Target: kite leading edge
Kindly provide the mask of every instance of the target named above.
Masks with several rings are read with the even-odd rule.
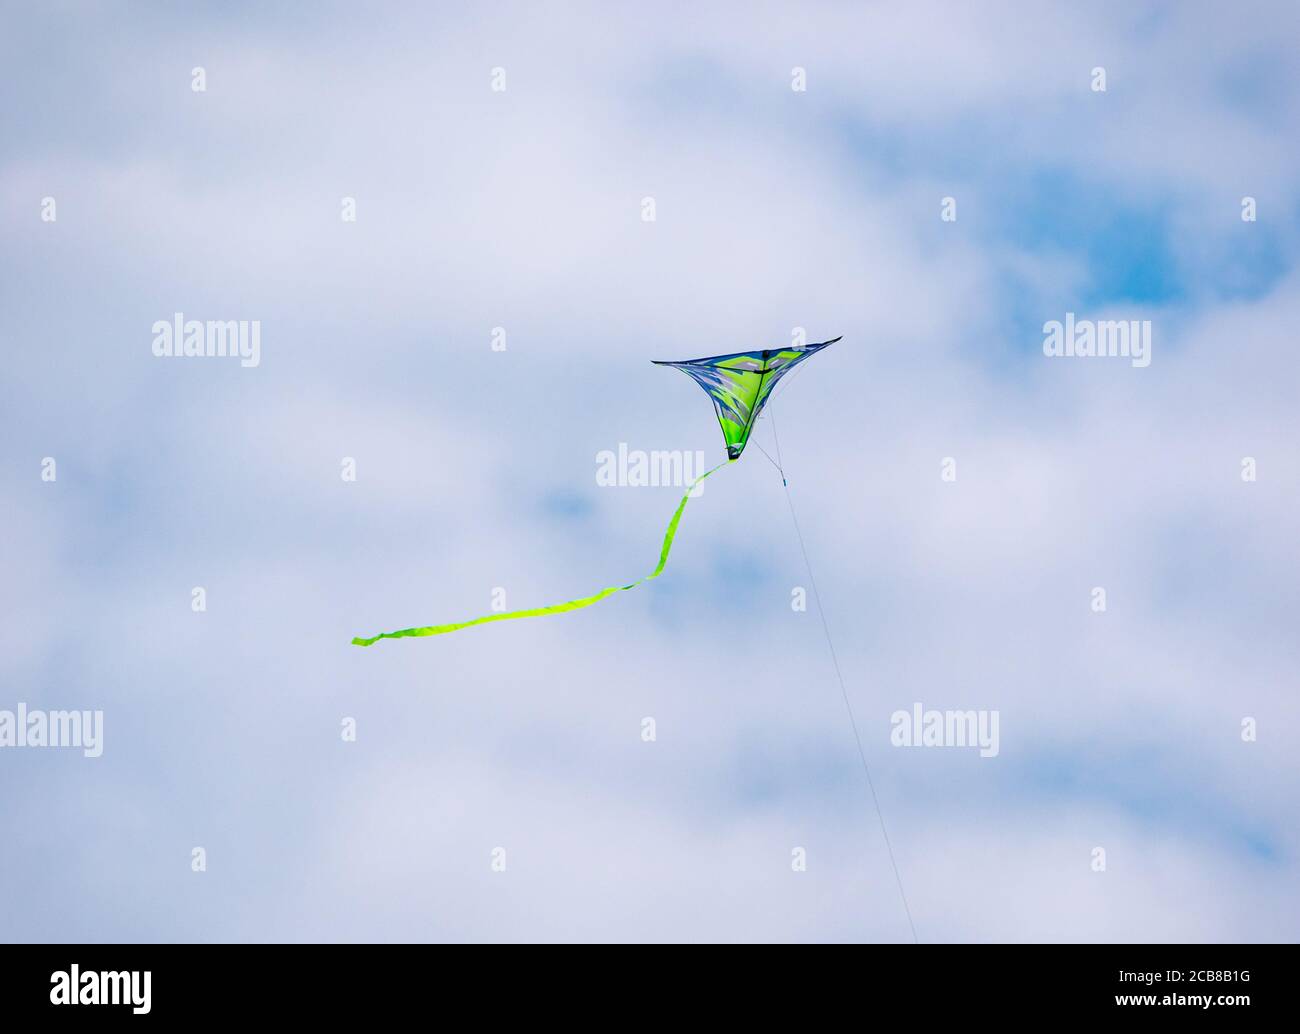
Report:
[[[657,365],[671,366],[685,371],[711,396],[726,443],[729,463],[737,461],[747,444],[755,422],[780,378],[802,360],[841,339],[837,337],[829,341],[797,347],[751,351],[678,362],[655,361]],[[435,636],[490,622],[569,612],[590,606],[617,592],[629,590],[659,576],[665,568],[681,517],[694,488],[725,464],[713,468],[696,478],[686,490],[667,527],[658,563],[651,573],[627,585],[607,587],[590,596],[542,607],[487,615],[456,623],[410,628],[351,640],[353,645],[367,647],[383,639]]]

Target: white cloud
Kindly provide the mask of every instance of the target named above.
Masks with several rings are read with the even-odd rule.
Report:
[[[1044,359],[1034,323],[1088,284],[1088,261],[1065,241],[1037,250],[982,231],[1011,171],[1072,167],[1130,204],[1169,203],[1183,240],[1221,200],[1231,221],[1243,180],[1293,206],[1296,148],[1222,92],[1223,75],[1283,40],[1271,8],[1224,22],[1183,12],[1109,18],[1027,4],[1003,21],[912,5],[895,12],[706,12],[593,18],[520,8],[494,19],[268,26],[264,37],[139,23],[93,64],[106,88],[67,87],[56,113],[29,106],[82,51],[23,66],[21,153],[0,167],[9,372],[4,409],[13,576],[6,581],[6,684],[33,702],[105,704],[104,762],[37,780],[31,755],[7,755],[25,789],[0,809],[35,832],[40,851],[7,861],[6,878],[38,889],[59,878],[87,887],[87,912],[52,929],[69,937],[569,939],[894,939],[905,935],[815,614],[789,610],[790,587],[807,582],[775,473],[753,449],[690,505],[665,578],[580,613],[356,650],[350,635],[480,614],[501,585],[513,607],[551,602],[638,577],[653,565],[673,491],[596,489],[593,454],[624,441],[719,452],[707,403],[692,385],[647,363],[784,340],[791,326],[844,337],[775,403],[784,461],[924,939],[1282,939],[1295,933],[1294,591],[1296,278],[1287,276],[1229,302],[1205,280],[1241,226],[1197,235],[1185,298],[1107,310],[1156,323],[1154,364]],[[996,761],[887,747],[888,712],[914,702],[1002,710],[1004,754]],[[263,365],[254,371],[149,356],[149,325],[179,309],[195,317],[263,320]],[[76,861],[77,824],[37,822],[91,785],[106,810],[131,801],[128,831],[95,825],[93,878]],[[204,890],[187,883],[189,847],[216,844]],[[559,488],[590,508],[564,519],[544,505]],[[35,937],[47,919],[17,906],[7,928]],[[1295,76],[1277,76],[1272,105],[1294,110]],[[512,851],[509,874],[490,873],[486,852],[499,841]],[[1086,867],[1094,843],[1114,844],[1106,875]],[[960,222],[940,224],[938,200],[959,190]],[[1111,69],[1107,96],[1086,91],[1092,63]],[[36,200],[58,193],[60,222],[41,225]],[[210,93],[188,91],[192,63],[208,64]],[[788,91],[790,65],[810,68],[807,96]],[[57,487],[37,478],[45,454],[61,458]],[[807,875],[789,872],[794,844],[816,859]],[[341,716],[359,716],[358,743],[339,742]],[[192,585],[210,587],[208,613],[189,611]],[[1240,481],[1240,456],[1258,456],[1260,481]],[[507,94],[487,90],[493,65],[509,68]],[[657,744],[636,738],[645,714],[661,723]],[[125,929],[121,901],[154,902]],[[358,198],[358,223],[339,220],[340,197]],[[358,458],[358,483],[340,482],[341,457]],[[1096,584],[1110,593],[1106,615],[1087,609]],[[1237,735],[1245,714],[1259,719],[1258,744]],[[659,221],[639,221],[643,195],[657,197]],[[958,482],[939,481],[942,457],[958,459]],[[508,352],[489,351],[495,325],[508,327]],[[1288,262],[1295,233],[1270,222]]]

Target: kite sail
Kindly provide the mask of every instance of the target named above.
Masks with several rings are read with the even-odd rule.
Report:
[[[794,347],[729,354],[679,362],[653,361],[658,365],[674,367],[690,375],[712,399],[731,460],[738,459],[745,448],[757,419],[778,381],[799,363],[842,338],[838,337],[824,342]]]
[[[671,366],[683,370],[705,389],[713,401],[726,443],[729,463],[738,460],[750,437],[754,424],[780,378],[801,361],[841,339],[837,337],[829,341],[795,347],[729,354],[681,362],[655,361],[657,365]],[[693,491],[701,482],[722,467],[724,462],[697,477],[686,490],[667,527],[657,565],[651,573],[629,584],[604,588],[589,596],[543,607],[487,615],[455,623],[409,628],[368,637],[353,637],[352,645],[368,647],[382,639],[435,636],[485,623],[569,612],[590,606],[617,592],[629,590],[659,576],[665,568],[681,517]]]

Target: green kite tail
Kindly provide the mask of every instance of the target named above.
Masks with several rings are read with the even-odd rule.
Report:
[[[592,605],[619,591],[632,589],[647,581],[658,577],[665,568],[678,525],[691,493],[702,481],[722,467],[736,460],[730,459],[696,478],[687,489],[670,521],[665,534],[658,563],[651,573],[628,585],[608,587],[590,596],[543,607],[488,615],[457,623],[412,628],[381,634],[368,638],[352,638],[352,645],[368,647],[382,639],[441,635],[469,627],[495,621],[541,616],[578,610]]]

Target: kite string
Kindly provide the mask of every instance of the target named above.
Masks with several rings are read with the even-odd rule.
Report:
[[[767,453],[757,441],[752,441],[752,443],[765,457],[782,476],[783,482],[785,478],[784,473],[780,466],[781,465]]]
[[[919,940],[876,790],[844,679],[838,661],[827,620],[797,517],[791,493],[780,462],[779,437],[776,437],[778,458],[774,463],[782,474],[784,489],[811,588],[828,646],[832,664],[839,686],[884,842],[914,943],[919,944]],[[774,414],[769,403],[769,409],[775,438],[776,428]]]
[[[773,410],[772,417],[772,424],[775,446],[777,454],[777,465],[782,475],[783,485],[788,491],[788,482],[785,476],[781,459],[781,452],[778,433]]]

